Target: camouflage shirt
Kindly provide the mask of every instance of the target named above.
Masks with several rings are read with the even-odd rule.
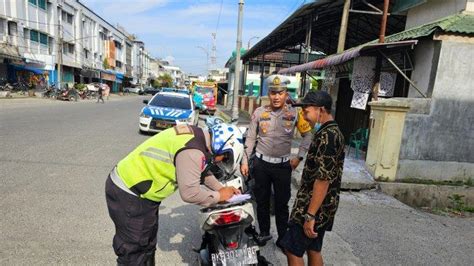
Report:
[[[318,231],[324,230],[331,231],[339,201],[339,197],[343,167],[345,153],[344,152],[344,138],[336,122],[330,121],[322,125],[321,129],[315,133],[308,151],[307,158],[304,167],[301,181],[301,185],[297,193],[295,202],[290,217],[290,221],[303,225],[305,221],[304,217],[312,197],[313,187],[314,183],[317,179],[329,181],[328,192],[316,214],[315,230]]]

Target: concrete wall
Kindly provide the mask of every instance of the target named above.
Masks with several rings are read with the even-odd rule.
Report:
[[[427,3],[417,6],[413,8],[408,11],[407,19],[405,28],[407,29],[427,23],[431,22],[444,17],[458,13],[466,9],[467,4],[468,0],[428,0]]]
[[[429,112],[412,113],[407,115],[400,154],[400,160],[397,178],[415,177],[429,179],[465,179],[469,177],[474,177],[474,95],[473,91],[474,77],[474,66],[472,62],[474,55],[474,43],[444,40],[441,44],[438,67],[434,83],[431,104]]]
[[[439,50],[440,42],[436,42],[429,39],[419,41],[414,52],[414,58],[413,56],[414,64],[414,69],[411,76],[418,89],[430,98],[438,64]],[[410,85],[408,97],[423,97]]]

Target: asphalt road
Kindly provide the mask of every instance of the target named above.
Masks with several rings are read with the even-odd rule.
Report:
[[[138,96],[120,97],[116,96],[104,104],[98,104],[93,101],[85,101],[74,103],[36,99],[26,99],[0,100],[0,212],[0,265],[115,265],[115,257],[111,245],[114,229],[105,207],[104,184],[107,175],[114,165],[137,145],[149,137],[138,134],[138,113],[145,97]],[[333,232],[326,234],[323,254],[328,265],[473,265],[474,219],[433,216],[409,207],[392,198],[374,191],[355,193],[343,193]],[[176,193],[163,202],[160,209],[160,223],[156,260],[159,265],[195,265],[196,255],[191,249],[200,245],[201,233],[197,223],[197,206],[185,204]],[[286,265],[285,257],[270,242],[261,252],[276,265]]]

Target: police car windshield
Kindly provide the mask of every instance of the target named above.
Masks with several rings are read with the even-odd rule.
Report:
[[[150,105],[162,107],[176,108],[179,109],[191,109],[190,99],[187,97],[183,97],[168,95],[157,94],[152,100],[150,103]]]

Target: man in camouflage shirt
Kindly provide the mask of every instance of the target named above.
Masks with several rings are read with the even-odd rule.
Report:
[[[304,265],[303,254],[307,252],[309,265],[323,265],[321,250],[325,231],[331,231],[338,206],[344,159],[344,138],[337,124],[330,113],[332,102],[331,96],[327,93],[322,91],[315,91],[307,94],[301,103],[294,105],[303,107],[304,117],[313,127],[315,131],[308,153],[302,176],[301,186],[298,190],[290,218],[289,229],[281,243],[287,256],[289,265]]]

